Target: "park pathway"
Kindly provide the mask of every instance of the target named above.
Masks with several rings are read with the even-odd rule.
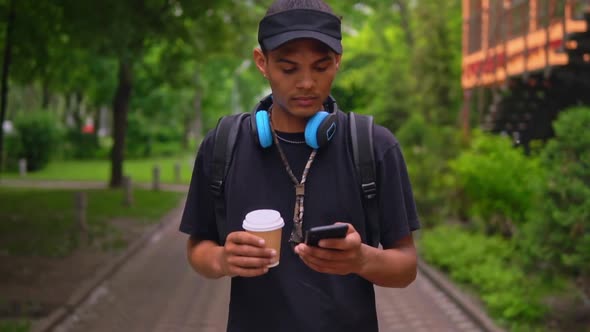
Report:
[[[227,315],[229,280],[226,278],[214,281],[203,279],[191,270],[185,258],[185,246],[186,236],[176,231],[182,210],[177,209],[170,217],[170,221],[149,239],[145,245],[110,278],[101,283],[83,303],[70,315],[52,330],[58,332],[116,332],[120,331],[133,332],[182,332],[186,331],[213,332],[225,331]],[[420,273],[415,283],[405,289],[389,289],[376,287],[380,332],[423,331],[457,332],[481,331],[471,319],[427,278]]]

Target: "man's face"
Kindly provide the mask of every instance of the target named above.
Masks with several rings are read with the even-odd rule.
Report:
[[[330,93],[332,83],[337,73],[341,57],[324,44],[314,39],[296,39],[264,55],[258,48],[254,55],[257,66],[262,73],[269,81],[273,94],[273,107],[284,111],[292,117],[307,119],[322,109],[323,103]]]

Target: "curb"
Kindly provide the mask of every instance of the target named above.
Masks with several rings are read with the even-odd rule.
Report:
[[[159,223],[153,225],[144,232],[138,239],[131,243],[125,251],[98,270],[98,272],[91,278],[81,283],[62,306],[56,309],[48,316],[34,322],[30,331],[33,332],[49,332],[70,315],[74,313],[75,309],[84,302],[93,291],[101,284],[109,278],[129,259],[169,222],[170,216],[183,207],[184,199],[181,204],[168,212],[161,218]]]
[[[437,287],[444,293],[466,313],[476,324],[480,328],[487,332],[504,332],[506,331],[497,326],[479,306],[467,295],[456,287],[445,275],[423,261],[424,260],[418,259],[418,270],[425,276]]]

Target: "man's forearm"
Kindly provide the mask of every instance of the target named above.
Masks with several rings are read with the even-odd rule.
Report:
[[[223,252],[223,248],[213,241],[207,240],[198,240],[191,237],[188,241],[187,246],[187,256],[190,264],[195,271],[208,278],[216,279],[224,276],[223,270],[221,264]]]
[[[376,285],[384,287],[401,288],[406,287],[415,280],[417,272],[417,262],[416,249],[413,247],[406,247],[387,249],[382,250],[363,244],[363,249],[366,259],[359,273],[360,276],[370,281]]]

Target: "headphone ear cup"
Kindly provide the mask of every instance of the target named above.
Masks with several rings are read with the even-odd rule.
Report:
[[[317,132],[317,142],[319,147],[326,146],[333,137],[336,131],[337,125],[337,114],[329,113],[324,119],[320,125]]]
[[[321,146],[322,139],[318,140],[318,136],[322,136],[319,133],[319,129],[323,122],[323,121],[331,114],[325,111],[320,111],[308,120],[305,130],[304,134],[306,143],[312,148],[317,149]]]
[[[254,114],[255,118],[255,122],[256,128],[252,131],[257,133],[257,140],[262,148],[267,148],[271,146],[273,142],[272,132],[271,131],[269,115],[267,111],[263,110],[258,111]]]

